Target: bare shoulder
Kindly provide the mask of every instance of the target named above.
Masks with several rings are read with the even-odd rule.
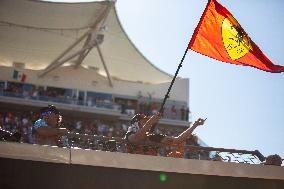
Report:
[[[167,136],[163,138],[161,142],[165,144],[172,144],[174,141],[174,137],[168,136]]]
[[[145,138],[145,137],[138,135],[136,134],[138,133],[132,133],[134,134],[130,134],[127,139],[128,141],[129,142],[135,144],[139,144],[144,143],[146,139]]]
[[[127,136],[127,141],[131,143],[135,143],[136,139],[136,137],[134,133]]]

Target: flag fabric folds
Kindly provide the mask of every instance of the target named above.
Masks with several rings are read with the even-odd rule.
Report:
[[[23,73],[16,70],[14,70],[13,73],[13,79],[23,82],[25,82],[26,78],[27,78],[26,74]]]
[[[278,65],[274,65],[262,52],[259,48],[250,38],[237,21],[227,9],[220,4],[215,0],[209,0],[204,12],[188,46],[191,49],[196,52],[207,56],[217,60],[233,64],[254,67],[264,71],[277,73],[284,72],[284,67]]]

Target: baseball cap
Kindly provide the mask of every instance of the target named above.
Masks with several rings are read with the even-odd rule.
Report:
[[[51,113],[60,114],[59,110],[53,105],[49,105],[46,107],[44,107],[40,109],[40,113],[42,116],[47,115]]]

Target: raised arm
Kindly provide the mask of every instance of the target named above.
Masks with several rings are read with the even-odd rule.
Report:
[[[61,136],[67,134],[68,130],[65,128],[60,128],[44,127],[39,127],[41,128],[37,128],[36,130],[39,135],[39,136],[46,137],[52,137]]]
[[[186,139],[190,137],[195,129],[199,126],[203,125],[206,119],[203,119],[199,118],[199,119],[195,121],[193,125],[189,128],[187,129],[179,135],[180,136],[174,137],[168,136],[164,138],[161,142],[169,145],[172,144],[178,144],[185,141]]]
[[[132,143],[136,143],[136,144],[144,141],[146,138],[147,137],[146,134],[151,128],[154,124],[158,123],[161,117],[161,115],[159,112],[158,114],[151,116],[143,125],[142,128],[141,128],[135,133],[128,136],[128,141],[130,141]],[[143,120],[139,120],[142,122],[143,123]]]

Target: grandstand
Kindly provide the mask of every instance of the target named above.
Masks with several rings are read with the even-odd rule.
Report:
[[[130,119],[135,113],[140,112],[150,115],[158,111],[173,77],[153,65],[133,44],[122,27],[118,18],[114,0],[83,3],[66,3],[46,2],[35,0],[1,0],[0,7],[0,126],[12,132],[18,131],[22,132],[21,144],[5,142],[0,142],[0,165],[3,169],[1,175],[0,188],[15,188],[19,186],[47,188],[53,187],[74,188],[87,188],[91,186],[111,188],[116,184],[122,188],[129,188],[138,180],[144,183],[136,187],[143,188],[154,186],[158,188],[172,188],[179,182],[178,188],[191,185],[195,188],[204,188],[211,187],[225,188],[227,183],[231,183],[230,188],[271,186],[269,188],[278,188],[284,185],[283,169],[279,167],[268,166],[263,169],[257,165],[248,164],[260,164],[265,160],[260,152],[217,148],[211,148],[205,145],[203,141],[188,141],[188,147],[185,153],[185,159],[177,159],[166,157],[153,157],[142,155],[124,153],[122,137],[126,131]],[[71,142],[71,148],[63,148],[35,145],[29,130],[36,118],[39,108],[53,103],[61,112],[64,118],[65,125],[71,132],[68,136]],[[163,117],[156,128],[156,132],[173,135],[177,135],[191,124],[189,86],[189,78],[177,78],[170,93],[170,98],[166,101]],[[163,184],[153,178],[162,173],[166,173],[173,179]],[[47,182],[40,176],[42,171],[46,176],[56,172],[55,176],[50,176],[55,182]],[[170,148],[162,146],[159,156],[164,156]],[[220,155],[223,162],[210,161],[216,154]],[[109,142],[110,138],[116,141],[116,148],[112,149]],[[108,183],[108,179],[100,177],[104,174],[114,182]],[[31,184],[28,180],[35,177],[39,179]],[[212,187],[215,179],[220,183]],[[92,179],[90,175],[95,175],[98,179]],[[22,121],[26,123],[25,130],[23,125]],[[129,175],[133,180],[127,180]],[[141,164],[137,165],[138,158]],[[17,179],[18,183],[12,182]],[[239,165],[235,163],[244,163]]]
[[[27,106],[42,106],[48,103],[55,103],[60,109],[91,113],[95,118],[105,114],[107,119],[115,119],[128,120],[136,111],[144,111],[150,114],[158,109],[171,81],[172,76],[160,70],[148,61],[136,48],[124,31],[118,19],[113,1],[85,3],[57,3],[34,1],[12,1],[1,2],[0,60],[1,69],[0,80],[2,102],[21,104]],[[170,99],[166,105],[165,118],[161,124],[188,127],[190,122],[186,118],[189,112],[189,78],[178,78],[171,93]],[[171,108],[174,104],[177,113],[176,117],[171,116]],[[15,101],[14,97],[22,98]]]

